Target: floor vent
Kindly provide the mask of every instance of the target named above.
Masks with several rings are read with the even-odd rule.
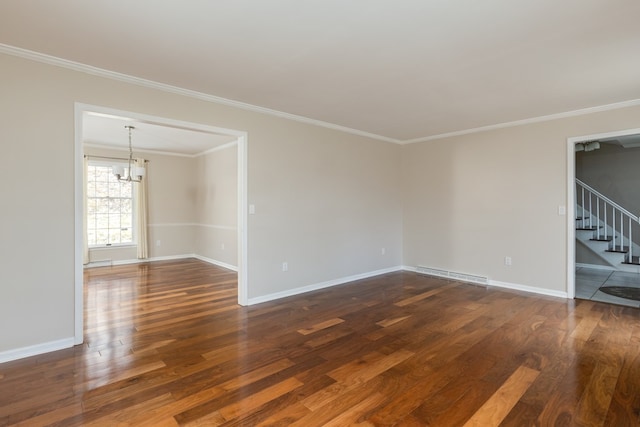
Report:
[[[455,272],[427,267],[421,266],[416,267],[416,272],[422,274],[440,277],[447,278],[460,281],[484,285],[488,285],[489,281],[487,277],[463,273]]]

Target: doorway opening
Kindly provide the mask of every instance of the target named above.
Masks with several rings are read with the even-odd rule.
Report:
[[[83,276],[84,230],[85,225],[84,210],[84,171],[85,137],[88,128],[100,130],[100,126],[120,127],[124,120],[129,125],[138,126],[142,129],[154,129],[154,131],[193,137],[191,141],[176,149],[180,151],[193,150],[206,154],[219,150],[236,150],[236,226],[235,241],[230,246],[237,246],[236,256],[238,305],[248,305],[247,277],[247,133],[242,131],[183,121],[86,104],[75,103],[75,142],[74,181],[75,203],[74,209],[75,225],[74,289],[74,344],[83,343],[83,319],[84,309],[83,288]],[[137,143],[134,138],[134,151],[141,147],[145,151],[170,151],[170,138],[160,138],[159,144],[165,145],[158,147],[143,146],[154,143],[142,139]],[[103,144],[109,145],[109,130],[105,128],[100,131],[106,135]],[[113,139],[114,150],[116,144],[127,142],[120,134],[117,142]],[[160,246],[159,239],[149,244]]]
[[[598,172],[607,179],[599,181],[586,173],[585,159],[597,159],[602,150],[604,156],[609,156],[626,145],[627,156],[632,150],[640,156],[640,148],[630,148],[632,142],[640,144],[640,129],[626,130],[568,138],[567,143],[567,214],[567,293],[569,298],[589,299],[604,302],[639,307],[640,301],[624,298],[614,295],[620,290],[618,285],[640,288],[640,267],[627,264],[627,258],[637,255],[634,251],[637,243],[629,245],[630,241],[640,241],[640,235],[637,231],[637,218],[629,217],[620,203],[625,204],[618,194],[611,195],[611,188],[617,187],[615,174]],[[629,236],[629,232],[633,227],[635,236]],[[616,160],[608,159],[609,163]]]

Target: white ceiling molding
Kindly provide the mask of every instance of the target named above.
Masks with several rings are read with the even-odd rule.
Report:
[[[32,51],[3,44],[0,44],[0,53],[3,53],[35,61],[65,68],[127,83],[172,93],[205,101],[269,115],[304,123],[365,137],[398,144],[402,141],[322,121],[262,107],[207,94],[166,84],[111,71],[88,65],[79,63]]]
[[[406,140],[391,138],[327,122],[224,98],[192,90],[153,81],[84,64],[29,50],[0,43],[0,53],[6,54],[77,71],[101,77],[136,85],[155,89],[188,97],[250,111],[326,128],[395,144],[408,144],[424,142],[517,126],[554,120],[635,106],[640,106],[640,99],[636,99],[542,116],[506,122]],[[91,146],[107,148],[98,144],[88,144]],[[163,153],[165,154],[176,155],[175,153]],[[190,154],[185,157],[195,157]],[[209,151],[195,155],[205,154]],[[148,152],[160,153],[155,151]]]
[[[400,144],[409,144],[423,142],[476,133],[499,129],[512,127],[548,121],[577,116],[636,106],[640,106],[640,99],[631,100],[617,103],[615,103],[554,114],[503,123],[474,128],[431,136],[427,137],[401,141]]]

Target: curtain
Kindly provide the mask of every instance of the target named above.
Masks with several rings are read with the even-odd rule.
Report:
[[[135,167],[143,168],[145,172],[141,182],[135,184],[137,195],[136,223],[137,237],[137,259],[144,259],[148,258],[148,240],[147,223],[148,213],[147,192],[148,172],[145,159],[140,158],[136,158],[134,162]]]
[[[87,200],[87,190],[88,168],[88,158],[85,156],[83,160],[83,219],[84,217],[83,226],[83,264],[87,264],[90,262],[87,231],[88,222],[87,213],[88,215]]]

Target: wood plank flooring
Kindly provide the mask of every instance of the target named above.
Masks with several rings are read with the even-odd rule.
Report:
[[[571,301],[477,286],[404,272],[393,273],[311,293],[249,307],[236,306],[236,274],[194,259],[92,269],[85,271],[85,345],[0,365],[0,425],[49,426],[206,426],[229,425],[254,426],[634,426],[640,425],[640,310],[589,301]]]

